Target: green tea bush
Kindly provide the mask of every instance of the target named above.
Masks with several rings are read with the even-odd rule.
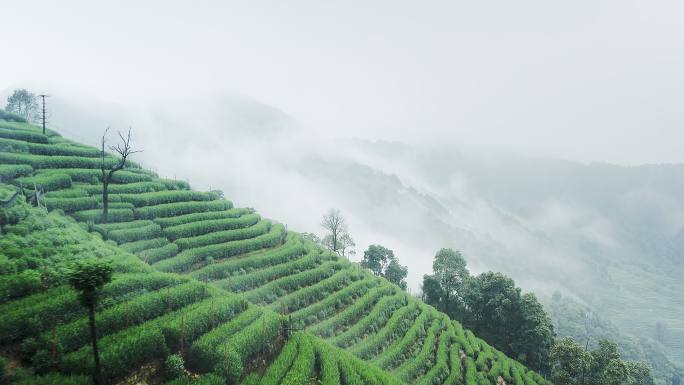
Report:
[[[446,330],[439,335],[439,337],[434,365],[416,382],[416,385],[434,385],[443,384],[449,375],[449,344],[451,340],[455,335],[452,323],[447,320],[445,324]]]
[[[402,365],[397,368],[396,376],[407,382],[413,382],[418,376],[426,372],[435,364],[432,359],[435,355],[437,337],[443,329],[444,325],[450,321],[438,316],[433,321],[425,336],[420,343],[422,345],[420,350],[416,353],[412,354],[410,360],[404,361]]]
[[[193,342],[216,327],[230,321],[243,311],[246,304],[236,296],[222,295],[218,296],[214,296],[181,309],[174,313],[166,315],[159,320],[159,324],[166,341],[167,346],[173,351],[180,351],[181,331],[183,338],[183,343],[186,350],[191,346]]]
[[[72,213],[78,211],[88,210],[93,209],[97,207],[97,203],[96,199],[89,197],[61,198],[49,197],[45,197],[45,204],[48,210],[54,210],[56,209],[64,211],[66,213]]]
[[[168,217],[193,213],[198,212],[218,211],[232,209],[232,202],[225,200],[214,200],[212,201],[196,201],[172,203],[163,204],[152,206],[140,207],[135,210],[135,217],[138,219],[154,219],[158,217]]]
[[[246,298],[253,303],[265,304],[270,303],[287,293],[303,287],[315,284],[335,274],[343,268],[342,262],[337,261],[331,261],[322,264],[314,269],[304,271],[300,273],[284,277],[268,283],[246,293]]]
[[[283,385],[295,385],[309,383],[314,376],[315,366],[316,361],[314,348],[310,339],[300,334],[296,334],[292,337],[297,341],[298,347],[298,353],[293,362],[291,367],[284,377],[281,383]]]
[[[205,279],[214,280],[224,278],[230,275],[234,275],[258,269],[262,269],[274,265],[278,265],[290,261],[296,260],[306,252],[306,248],[298,237],[294,236],[288,236],[285,243],[281,246],[275,249],[266,250],[252,255],[248,258],[235,259],[231,259],[212,264],[191,272],[190,275],[198,279]],[[227,281],[223,287],[229,288]]]
[[[91,209],[89,210],[84,210],[75,212],[71,214],[74,219],[81,222],[85,222],[102,223],[102,209]],[[131,209],[122,208],[122,209],[113,208],[108,210],[108,222],[126,222],[134,220],[134,211]]]
[[[170,243],[163,246],[157,248],[147,249],[136,253],[140,258],[142,260],[150,264],[166,259],[171,258],[177,254],[179,250],[177,245],[173,243]]]
[[[118,333],[101,338],[99,342],[101,354],[103,376],[106,381],[110,382],[127,374],[142,363],[165,358],[169,352],[165,342],[164,337],[159,328],[143,324],[136,327],[130,328]],[[86,346],[76,351],[68,354],[63,357],[59,365],[60,371],[67,373],[92,373],[93,369],[92,350],[90,346]]]
[[[31,143],[27,143],[28,150],[31,154],[53,156],[68,156],[87,157],[96,158],[101,157],[101,151],[96,148],[66,144],[51,144]]]
[[[253,210],[245,208],[232,208],[224,211],[213,211],[192,213],[188,214],[162,218],[155,218],[154,221],[155,222],[164,228],[172,226],[182,225],[187,223],[217,219],[232,218],[236,218],[244,215],[253,213]]]
[[[15,122],[26,123],[27,121],[25,118],[19,115],[0,109],[0,119],[11,122]]]
[[[178,238],[173,242],[178,246],[180,250],[195,248],[221,243],[252,238],[265,234],[271,229],[271,221],[267,220],[263,220],[249,227],[240,228],[231,230],[217,231],[202,235],[186,238]]]
[[[349,351],[363,359],[369,359],[377,355],[379,351],[393,341],[405,334],[413,324],[417,322],[419,317],[426,318],[425,312],[422,312],[416,301],[412,301],[408,306],[405,306],[394,312],[391,315],[383,327],[379,331],[363,341],[353,346]]]
[[[317,321],[321,319],[325,319],[339,311],[342,304],[349,305],[362,296],[379,283],[378,280],[367,277],[366,279],[360,279],[325,297],[319,301],[308,306],[302,307],[293,312],[291,306],[286,302],[278,302],[283,304],[291,312],[290,315],[295,322],[304,326],[308,326],[311,322],[307,321],[312,317]]]
[[[328,278],[319,281],[313,285],[300,288],[300,289],[278,298],[278,306],[282,306],[287,312],[294,312],[304,307],[308,306],[329,296],[329,293],[333,293],[347,286],[352,285],[352,283],[362,279],[363,275],[351,269],[343,269]]]
[[[330,338],[337,334],[330,342],[335,345],[346,348],[363,335],[367,330],[376,330],[386,322],[391,313],[405,304],[403,294],[394,294],[395,290],[393,286],[386,284],[372,289],[362,297],[335,315],[309,328],[309,332],[324,338]],[[350,327],[344,330],[348,326]]]
[[[285,375],[291,366],[297,356],[299,349],[297,338],[291,338],[284,346],[276,358],[266,371],[260,382],[263,385],[277,385],[281,384],[281,380]]]
[[[111,230],[107,232],[107,238],[120,244],[123,243],[133,242],[146,239],[153,239],[161,236],[162,231],[159,225],[153,223],[144,226]]]
[[[14,152],[29,153],[29,146],[27,142],[18,140],[8,139],[0,137],[0,152]]]
[[[160,237],[158,238],[142,240],[137,241],[128,243],[124,243],[118,246],[122,249],[132,253],[139,253],[143,251],[162,247],[170,243],[166,238]]]
[[[156,263],[155,268],[161,271],[174,272],[180,272],[187,271],[191,266],[205,261],[209,258],[217,259],[230,257],[269,247],[273,247],[281,243],[284,235],[284,226],[275,224],[269,233],[254,238],[207,246],[183,251],[176,256]]]
[[[175,379],[181,377],[185,375],[185,370],[184,361],[182,356],[178,354],[173,354],[168,356],[164,362],[164,377],[167,379]]]
[[[181,202],[206,201],[211,201],[217,199],[216,195],[212,193],[201,192],[189,190],[165,190],[163,191],[159,191],[139,193],[129,194],[119,194],[111,198],[116,198],[123,202],[133,203],[135,207],[149,206]]]
[[[291,275],[311,269],[321,264],[325,260],[319,254],[311,253],[301,258],[260,269],[252,272],[234,276],[229,280],[224,280],[218,285],[228,290],[239,292],[246,291],[265,284],[276,279]],[[306,250],[302,246],[301,253]],[[218,278],[212,275],[208,275],[212,278]],[[239,269],[245,269],[239,266]],[[207,267],[215,266],[214,264]],[[223,276],[226,276],[224,272]]]
[[[151,220],[133,220],[135,221],[115,223],[98,224],[93,226],[92,230],[101,234],[105,240],[107,239],[107,235],[109,231],[117,230],[130,229],[142,227],[154,224]]]
[[[427,324],[435,315],[432,311],[425,309],[424,310],[411,326],[402,338],[397,341],[387,349],[373,359],[373,361],[378,367],[389,369],[396,367],[398,362],[402,360],[404,354],[419,341],[421,337],[425,335],[425,331]]]
[[[97,169],[101,167],[101,158],[91,158],[72,156],[53,156],[16,153],[0,152],[0,162],[11,164],[29,164],[35,169],[75,168],[86,168]],[[119,160],[113,157],[105,157],[105,167],[110,168],[117,164]],[[139,167],[138,165],[131,162],[126,167]]]
[[[4,128],[0,128],[0,138],[10,139],[24,141],[36,143],[48,143],[48,138],[40,133],[36,132],[32,132],[24,130],[16,130]]]
[[[38,174],[35,176],[21,177],[16,179],[16,182],[22,185],[26,188],[32,189],[34,185],[39,189],[47,191],[69,188],[71,185],[71,178],[65,174],[56,173],[52,174]]]
[[[202,372],[210,372],[221,360],[221,352],[225,349],[220,349],[220,345],[228,345],[235,347],[231,337],[238,332],[249,329],[251,325],[257,324],[261,327],[261,321],[259,317],[263,317],[263,310],[256,307],[250,307],[233,319],[214,329],[200,337],[193,345],[189,357],[189,364],[195,371]],[[251,345],[258,345],[259,338],[251,340]]]
[[[44,195],[45,198],[70,198],[89,197],[89,195],[84,189],[78,188],[73,187],[73,182],[71,188],[53,191],[46,192]]]
[[[96,315],[96,323],[99,336],[109,335],[129,327],[160,316],[169,311],[178,309],[201,300],[208,296],[204,285],[196,281],[145,294],[106,309]],[[68,352],[89,343],[89,324],[87,318],[84,317],[64,325],[57,327],[55,331],[55,341]],[[46,349],[52,342],[52,332],[47,332],[42,336]]]
[[[0,164],[0,178],[4,181],[11,179],[15,179],[15,178],[29,175],[33,172],[33,168],[31,166],[18,164],[19,165],[10,165]]]
[[[165,227],[164,232],[165,236],[171,240],[182,238],[194,237],[218,231],[238,229],[254,225],[260,220],[260,216],[256,214],[250,214],[235,218],[228,218],[216,219],[194,222],[184,224],[175,226]]]

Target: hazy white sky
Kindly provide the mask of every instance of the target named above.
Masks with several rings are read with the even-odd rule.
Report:
[[[2,53],[0,60],[0,91],[22,86],[51,93],[75,93],[126,105],[167,98],[191,98],[198,94],[229,92],[247,96],[285,111],[307,127],[338,136],[451,142],[455,144],[501,148],[526,154],[623,163],[683,162],[684,42],[684,3],[676,0],[556,1],[541,0],[505,1],[201,1],[4,1],[0,2]]]

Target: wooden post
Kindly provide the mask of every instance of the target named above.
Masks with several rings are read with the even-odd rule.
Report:
[[[51,331],[52,343],[52,357],[53,363],[57,363],[56,356],[56,323],[54,319],[53,318],[51,325],[52,333]]]
[[[212,329],[216,328],[215,327],[215,312],[214,303],[212,300],[211,305],[211,321]]]
[[[180,354],[184,359],[184,333],[185,319],[185,315],[184,313],[181,317],[180,332],[180,339],[179,343],[180,347]]]
[[[127,300],[124,304],[125,308],[125,316],[126,326],[129,327],[130,327],[129,310],[129,304]]]

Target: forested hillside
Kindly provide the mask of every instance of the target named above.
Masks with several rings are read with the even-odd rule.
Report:
[[[220,191],[198,192],[182,181],[163,179],[130,161],[114,174],[109,190],[107,220],[104,224],[102,182],[105,172],[117,166],[118,159],[95,148],[74,143],[49,130],[44,136],[39,129],[24,123],[0,120],[0,174],[3,184],[0,297],[0,341],[5,376],[26,383],[88,383],[93,369],[86,312],[66,279],[75,260],[112,260],[114,278],[103,287],[96,318],[104,378],[107,383],[125,383],[141,377],[153,384],[172,379],[174,384],[197,383],[305,384],[321,382],[327,384],[486,384],[543,385],[551,382],[509,358],[442,313],[355,264],[308,241],[282,224],[263,218],[251,209],[234,207]]]

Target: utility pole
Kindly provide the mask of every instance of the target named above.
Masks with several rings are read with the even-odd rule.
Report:
[[[43,135],[45,135],[46,127],[46,111],[45,98],[50,96],[45,94],[40,94],[39,96],[41,97],[42,101],[42,127]]]

